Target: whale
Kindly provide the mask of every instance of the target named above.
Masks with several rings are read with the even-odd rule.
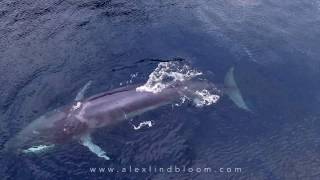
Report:
[[[156,93],[152,92],[137,90],[142,84],[130,85],[104,92],[85,98],[85,94],[92,82],[91,80],[83,86],[77,94],[73,102],[48,112],[33,121],[5,144],[5,149],[10,152],[21,153],[35,153],[44,152],[56,146],[65,144],[72,141],[76,141],[87,148],[93,153],[106,160],[110,160],[110,158],[104,150],[99,145],[95,144],[92,140],[91,134],[97,130],[103,128],[112,128],[123,122],[143,113],[154,110],[158,108],[178,101],[183,97],[190,97],[194,96],[194,92],[204,89],[209,89],[213,90],[220,95],[226,94],[234,103],[238,107],[246,111],[250,110],[245,103],[243,98],[234,78],[234,67],[227,72],[225,79],[225,86],[222,91],[218,90],[216,85],[210,82],[202,80],[189,80],[181,82],[176,82]]]

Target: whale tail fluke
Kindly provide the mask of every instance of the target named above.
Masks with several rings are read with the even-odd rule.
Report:
[[[225,92],[228,96],[234,103],[236,106],[247,111],[251,111],[251,110],[246,104],[238,87],[234,77],[234,67],[231,67],[227,73],[224,80]]]

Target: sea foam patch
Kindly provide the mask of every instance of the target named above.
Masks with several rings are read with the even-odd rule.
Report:
[[[220,96],[215,94],[211,94],[208,90],[204,89],[200,91],[196,91],[195,94],[198,97],[194,98],[193,102],[195,103],[196,107],[201,107],[210,105],[216,103],[220,98]]]
[[[179,81],[181,82],[195,79],[203,74],[202,72],[193,68],[188,65],[177,62],[160,62],[155,70],[150,74],[148,79],[146,83],[140,87],[136,88],[137,91],[142,92],[148,92],[157,93]],[[213,92],[208,89],[204,89],[200,90],[196,90],[189,96],[185,95],[180,98],[180,102],[175,104],[177,106],[181,106],[184,102],[190,101],[194,103],[196,107],[201,107],[210,105],[214,104],[219,100],[220,96]]]
[[[200,72],[196,70],[191,68],[187,65],[180,65],[179,63],[175,62],[160,62],[155,70],[150,74],[148,79],[146,83],[142,86],[139,87],[135,90],[142,92],[149,92],[156,93],[160,92],[167,87],[178,81],[184,81],[189,80],[197,76],[202,75],[202,72]]]
[[[145,122],[140,122],[139,125],[135,126],[137,125],[132,124],[132,125],[134,129],[134,130],[138,130],[141,129],[141,128],[146,126],[150,128],[151,127],[152,127],[154,123],[152,122],[154,121],[143,121]]]

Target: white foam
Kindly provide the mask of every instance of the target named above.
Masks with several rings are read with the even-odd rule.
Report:
[[[33,146],[25,150],[22,151],[25,153],[38,153],[43,152],[53,147],[54,147],[53,143],[52,145],[43,145]]]
[[[80,101],[76,102],[72,107],[72,110],[76,110],[80,108],[82,103]]]
[[[138,130],[145,126],[148,126],[149,128],[153,126],[153,122],[151,121],[143,121],[145,122],[141,122],[138,126],[133,125],[134,129],[134,130]]]
[[[160,62],[157,67],[149,76],[148,80],[144,85],[137,88],[135,89],[138,91],[143,92],[147,92],[158,93],[160,92],[167,87],[178,81],[182,81],[189,80],[197,76],[202,75],[202,72],[200,72],[194,69],[191,69],[188,65],[184,65],[180,66],[177,62]]]
[[[186,102],[191,100],[189,97],[184,95],[185,96],[183,96],[180,98],[180,102],[175,104],[175,106],[180,106]]]
[[[135,73],[130,75],[130,80],[126,81],[126,84],[132,84],[134,80],[134,79],[138,77],[138,73]]]
[[[203,74],[203,73],[189,66],[184,64],[180,64],[179,62],[161,62],[154,71],[150,74],[148,79],[146,83],[135,90],[141,92],[146,92],[159,93],[164,89],[178,81],[182,82],[183,81],[187,81],[192,79],[192,80],[199,76]],[[219,100],[220,96],[215,94],[215,92],[211,92],[206,89],[196,90],[188,95],[184,95],[180,97],[180,102],[172,104],[176,106],[180,106],[188,101],[193,101],[196,107],[201,107],[211,105],[215,103]],[[184,87],[187,88],[189,87]]]
[[[197,96],[193,99],[193,103],[194,102],[196,107],[199,107],[208,106],[212,104],[215,104],[220,98],[220,96],[215,94],[211,94],[208,90],[204,89],[200,91],[196,91],[195,94]]]

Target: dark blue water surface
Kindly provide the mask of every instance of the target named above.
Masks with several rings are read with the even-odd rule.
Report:
[[[156,124],[151,128],[146,128],[136,131],[126,122],[113,129],[101,129],[93,135],[94,141],[107,151],[113,160],[106,161],[96,156],[76,142],[57,147],[49,152],[36,155],[17,155],[1,152],[0,169],[0,179],[42,180],[47,179],[195,179],[203,180],[220,179],[269,179],[273,180],[320,179],[320,61],[320,2],[316,0],[197,0],[190,1],[160,0],[33,0],[0,0],[0,150],[5,143],[38,116],[53,109],[72,102],[78,91],[89,79],[94,81],[87,93],[90,95],[117,87],[129,80],[132,73],[139,73],[134,83],[144,83],[159,61],[180,60],[203,72],[208,80],[218,84],[223,83],[225,74],[230,67],[235,66],[235,77],[241,91],[252,112],[247,112],[236,107],[227,97],[223,97],[217,104],[201,108],[185,105],[175,108],[167,106],[137,117],[135,121],[153,120]],[[139,167],[148,166],[167,167],[171,165],[193,167],[210,167],[214,170],[221,168],[242,168],[242,172],[181,173],[90,173],[90,167],[121,168],[129,165]]]

